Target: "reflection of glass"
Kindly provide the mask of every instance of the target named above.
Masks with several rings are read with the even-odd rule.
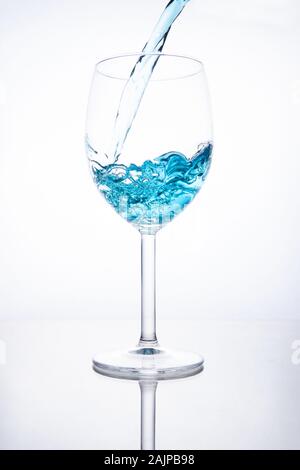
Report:
[[[141,450],[152,450],[156,449],[156,396],[159,380],[148,379],[138,380],[140,391],[140,446]],[[164,380],[162,386],[172,387],[171,391],[173,397],[176,392],[176,386],[178,386],[178,380]],[[190,388],[198,382],[199,376],[186,379],[179,378],[180,383],[183,379]],[[120,381],[116,386],[121,386]],[[111,383],[113,387],[114,380]],[[188,389],[188,393],[190,394],[190,389]],[[201,372],[203,370],[203,366],[200,371]],[[114,410],[115,406],[113,406]]]
[[[157,381],[148,381],[144,380],[139,382],[141,394],[141,450],[155,450],[155,433],[156,411],[156,397]]]
[[[112,58],[97,63],[90,92],[87,120],[86,148],[93,179],[99,191],[116,212],[141,232],[141,336],[137,347],[128,351],[100,354],[94,358],[94,369],[101,373],[119,377],[156,379],[187,376],[199,372],[204,360],[196,354],[178,351],[171,351],[161,348],[156,338],[155,283],[155,253],[156,233],[176,216],[195,198],[202,186],[209,169],[212,149],[211,120],[206,79],[202,63],[191,58],[161,54],[142,54],[149,56],[157,55],[156,67],[147,87],[131,130],[117,160],[112,157],[111,144],[117,110],[124,87],[140,54]]]
[[[158,381],[148,380],[140,380],[139,383],[141,394],[141,450],[153,450],[157,447],[155,445],[156,433],[156,393]]]

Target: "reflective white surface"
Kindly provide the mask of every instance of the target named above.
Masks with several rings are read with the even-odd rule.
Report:
[[[156,394],[156,449],[227,449],[300,448],[300,355],[297,351],[295,340],[300,339],[300,322],[203,322],[199,321],[173,322],[172,326],[159,321],[160,341],[167,345],[167,338],[186,349],[190,348],[205,355],[205,369],[200,375],[182,380],[159,382]],[[72,321],[56,322],[1,322],[0,327],[2,357],[0,363],[0,448],[5,449],[138,449],[140,445],[140,388],[138,382],[113,379],[96,374],[92,369],[91,359],[95,351],[109,348],[130,346],[126,340],[135,345],[135,325],[121,320],[117,322]]]

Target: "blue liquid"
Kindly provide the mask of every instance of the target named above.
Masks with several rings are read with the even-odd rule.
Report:
[[[145,91],[157,63],[159,59],[159,55],[145,55],[141,54],[132,71],[122,93],[116,117],[109,156],[113,156],[113,162],[117,161],[121,153],[124,144],[138,110]],[[176,19],[190,0],[170,0],[159,19],[148,41],[142,51],[145,54],[156,54],[161,52],[163,48],[172,25]]]
[[[169,152],[153,160],[146,160],[140,167],[135,164],[126,165],[117,163],[104,166],[95,161],[90,161],[94,180],[99,190],[108,202],[122,217],[142,230],[147,228],[154,232],[170,221],[186,207],[194,198],[201,188],[208,172],[211,160],[212,144],[208,143],[200,146],[197,152],[191,159],[187,159],[181,152]]]

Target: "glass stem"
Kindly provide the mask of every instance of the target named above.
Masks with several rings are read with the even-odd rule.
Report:
[[[156,336],[156,234],[149,234],[141,233],[141,334],[139,346],[146,347],[151,347],[158,344]]]

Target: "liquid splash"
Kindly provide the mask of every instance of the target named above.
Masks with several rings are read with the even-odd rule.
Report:
[[[95,184],[108,203],[126,220],[136,226],[141,230],[145,229],[154,232],[170,221],[184,209],[194,198],[201,188],[208,172],[211,162],[212,142],[200,145],[195,155],[190,160],[181,153],[177,152],[168,152],[153,160],[147,160],[140,166],[132,163],[128,166],[116,163],[104,166],[95,161],[90,161],[91,168]]]

